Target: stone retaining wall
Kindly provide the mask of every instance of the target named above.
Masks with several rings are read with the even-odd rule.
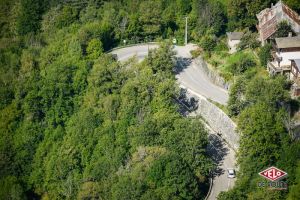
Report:
[[[195,59],[195,61],[196,65],[202,69],[203,71],[211,81],[212,82],[217,85],[227,90],[229,90],[230,86],[230,84],[224,80],[224,78],[219,75],[216,71],[214,71],[208,67],[208,64],[201,58],[203,57],[199,57]]]
[[[208,101],[205,97],[203,97],[187,88],[183,86],[180,87],[187,89],[187,96],[189,97],[193,97],[198,100],[198,108],[195,112],[203,117],[204,119],[214,131],[221,135],[224,140],[228,143],[230,147],[237,151],[239,146],[239,135],[237,131],[236,130],[236,125],[222,110],[212,103]]]

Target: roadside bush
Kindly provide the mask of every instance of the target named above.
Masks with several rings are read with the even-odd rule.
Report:
[[[250,68],[255,67],[256,65],[256,63],[254,59],[249,56],[241,56],[240,59],[230,65],[230,69],[229,69],[232,74],[237,75],[244,73],[244,72]]]
[[[212,66],[216,68],[216,66],[217,68],[219,64],[220,66],[220,62],[216,60],[213,59],[211,62]]]
[[[253,33],[249,31],[245,33],[241,39],[241,41],[238,45],[237,48],[239,50],[243,50],[247,48],[255,49],[256,48],[260,46],[260,44],[258,40],[257,39],[258,37],[256,33]]]
[[[97,59],[103,52],[102,42],[100,40],[93,38],[95,39],[93,39],[89,42],[86,50],[87,52],[88,58],[93,59]]]
[[[211,52],[214,50],[217,44],[215,38],[213,36],[209,35],[210,36],[204,36],[201,41],[200,44],[201,47],[206,51],[210,53]]]
[[[239,77],[230,89],[230,94],[228,103],[228,107],[229,115],[232,116],[236,116],[244,109],[245,105],[245,100],[244,95],[245,91],[246,79],[245,80],[242,76],[240,77]]]
[[[258,55],[260,60],[260,62],[262,66],[266,66],[268,61],[272,58],[271,54],[271,50],[272,46],[269,44],[264,45],[263,47],[261,47]]]
[[[226,43],[225,44],[223,40],[219,42],[218,42],[215,48],[215,51],[219,51],[217,52],[224,51],[228,51],[228,47]]]
[[[191,50],[190,52],[192,56],[192,58],[196,58],[201,55],[202,51],[202,49],[198,48],[194,50]]]

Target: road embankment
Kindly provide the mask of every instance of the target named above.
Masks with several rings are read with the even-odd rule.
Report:
[[[207,100],[206,98],[195,92],[190,89],[184,85],[180,84],[182,88],[187,89],[187,94],[189,97],[193,97],[198,100],[198,107],[196,111],[195,110],[195,114],[200,115],[201,115],[208,124],[217,134],[221,135],[223,139],[227,142],[230,147],[236,151],[238,150],[239,144],[239,135],[236,129],[236,125],[222,110],[212,103]]]

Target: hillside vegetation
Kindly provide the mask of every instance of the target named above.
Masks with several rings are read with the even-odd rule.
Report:
[[[251,54],[252,46],[247,46],[238,54],[227,58],[226,46],[220,44],[226,31],[243,30],[255,31],[256,13],[275,2],[271,0],[143,0],[67,0],[0,0],[0,199],[179,199],[204,199],[207,188],[209,172],[215,168],[206,151],[207,133],[199,119],[181,117],[175,100],[180,95],[172,70],[174,66],[174,52],[167,42],[163,42],[158,50],[151,52],[149,57],[140,63],[133,59],[122,64],[104,52],[114,47],[127,44],[176,38],[179,44],[183,44],[185,20],[187,15],[189,28],[189,40],[199,44],[207,55],[207,59],[216,58],[216,67],[222,68],[223,75],[234,82],[227,108],[230,116],[237,120],[241,136],[241,148],[237,158],[240,166],[238,181],[234,189],[220,195],[220,199],[297,199],[300,191],[299,161],[300,151],[299,142],[292,139],[286,126],[288,117],[285,107],[290,106],[297,111],[298,102],[290,99],[288,92],[290,86],[283,77],[271,78],[260,73],[266,65]],[[258,188],[256,184],[260,179],[256,173],[273,164],[289,173],[287,180],[290,189],[286,191],[270,191],[265,188]],[[288,5],[300,12],[299,1],[287,0]],[[254,46],[261,55],[265,61],[269,51]],[[226,57],[226,63],[219,62],[220,56]]]

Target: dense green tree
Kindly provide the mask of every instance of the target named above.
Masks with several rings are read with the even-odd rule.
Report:
[[[234,62],[230,65],[230,72],[235,75],[239,75],[245,72],[245,71],[250,69],[256,66],[256,62],[255,61],[252,57],[245,55],[243,55],[240,59]]]
[[[149,170],[146,178],[150,185],[154,184],[155,189],[155,193],[163,199],[169,199],[175,197],[179,199],[193,199],[199,195],[199,191],[197,187],[197,183],[196,179],[189,168],[180,157],[173,155],[169,155],[167,156],[163,156],[159,159],[155,161]],[[178,177],[175,179],[173,178]]]
[[[14,81],[11,81],[17,76],[20,65],[20,59],[21,52],[20,45],[20,41],[15,41],[11,39],[5,39],[3,40],[7,42],[2,42],[3,48],[0,48],[0,97],[1,95],[0,107],[1,109],[10,104],[15,97],[14,91],[15,91]]]
[[[260,60],[261,65],[263,66],[267,66],[268,60],[269,62],[272,58],[271,54],[271,50],[272,46],[269,44],[267,44],[262,47],[261,48],[258,55]]]
[[[286,6],[287,4],[290,8],[299,13],[300,12],[299,1],[297,0],[285,0],[282,2],[286,3]]]
[[[149,64],[153,70],[154,73],[161,71],[163,72],[170,73],[174,67],[174,65],[173,58],[175,54],[172,50],[170,45],[166,44],[163,44],[162,48],[159,49],[149,53],[149,58],[148,56],[147,60]]]
[[[267,80],[260,78],[255,77],[250,81],[248,82],[244,75],[243,77],[238,77],[236,81],[232,87],[230,91],[230,96],[228,104],[228,108],[231,115],[238,115],[243,109],[247,107],[247,105],[252,105],[258,103],[264,102],[276,109],[278,108],[280,104],[286,103],[289,101],[289,97],[287,89],[289,88],[288,84],[284,77],[278,77],[274,79]]]
[[[22,187],[15,176],[5,176],[7,177],[3,177],[0,181],[0,194],[2,199],[10,199],[15,200],[20,199],[24,199],[26,198]]]
[[[198,29],[200,33],[205,33],[205,31],[210,31],[210,33],[218,35],[219,35],[226,32],[225,31],[227,19],[224,8],[221,2],[217,1],[214,1],[203,0],[199,1],[194,1],[193,9],[197,17],[197,26],[198,24],[197,31]]]
[[[140,12],[139,19],[139,23],[141,24],[142,28],[142,34],[144,37],[149,36],[153,37],[159,36],[160,33],[161,35],[161,15],[162,11],[161,6],[161,1],[157,0],[151,1],[145,1],[141,2],[139,9],[139,14]]]
[[[241,191],[240,188],[236,188],[232,189],[227,192],[222,192],[218,195],[217,199],[220,200],[246,200],[247,198],[244,191]]]
[[[7,0],[4,0],[0,1],[0,37],[6,37],[10,35],[11,34],[10,21],[12,17],[11,14],[13,5],[13,1]]]
[[[277,27],[277,30],[275,34],[276,37],[288,37],[289,33],[292,33],[292,35],[296,35],[295,34],[290,24],[286,21],[282,21],[277,25],[276,29]]]
[[[273,79],[268,79],[266,80],[262,78],[253,78],[246,87],[246,89],[245,96],[249,104],[253,104],[259,102],[265,102],[269,105],[274,107],[272,108],[278,108],[280,104],[282,104],[288,102],[290,98],[288,93],[289,85],[284,76],[280,76]]]
[[[187,177],[183,175],[182,181],[193,181],[194,189],[198,191],[198,184],[205,185],[207,175],[212,165],[206,154],[205,148],[207,144],[206,132],[199,121],[193,120],[193,124],[179,115],[172,99],[177,94],[174,85],[175,81],[171,74],[173,67],[173,53],[169,45],[162,45],[162,47],[153,52],[151,59],[139,64],[132,61],[130,69],[122,66],[113,60],[112,56],[102,54],[95,62],[87,78],[87,91],[83,98],[83,103],[76,110],[70,107],[66,110],[66,103],[76,104],[75,98],[66,91],[64,95],[54,93],[57,87],[70,88],[69,81],[72,77],[65,79],[59,76],[56,80],[58,87],[52,84],[48,85],[48,95],[54,96],[47,106],[45,118],[49,124],[42,142],[38,145],[33,161],[33,170],[29,179],[37,194],[51,198],[71,198],[87,196],[87,192],[91,191],[93,196],[119,199],[138,198],[148,198],[154,189],[148,184],[146,176],[142,182],[136,180],[135,175],[140,173],[138,168],[131,171],[132,175],[120,175],[117,184],[115,175],[119,173],[120,168],[127,163],[129,159],[135,160],[135,150],[141,146],[148,145],[154,146],[160,145],[165,147],[169,151],[178,155],[175,160],[181,159],[178,165],[185,168],[192,178]],[[174,195],[173,189],[178,187],[176,182],[171,184],[165,184],[163,188],[156,190],[155,194],[159,197]],[[191,198],[198,195],[203,195],[198,192],[191,192],[189,186],[185,186],[180,189],[184,195],[190,193],[190,195],[182,198]],[[76,56],[80,56],[80,49],[75,45],[65,53],[71,56],[76,60]],[[65,74],[65,71],[52,71],[48,69],[45,78],[52,78],[55,73]],[[176,139],[178,146],[174,146],[167,138]],[[73,74],[78,68],[72,68],[67,74]],[[181,135],[188,128],[192,134]],[[154,157],[149,164],[155,163],[158,158]],[[88,181],[85,183],[80,183],[81,178]],[[46,52],[42,52],[42,57],[46,56]],[[49,98],[42,93],[43,98]],[[55,112],[62,113],[58,116]],[[167,180],[169,177],[161,177]]]
[[[254,31],[255,30],[255,26],[257,23],[256,14],[257,14],[264,9],[271,6],[271,3],[276,3],[276,1],[272,0],[258,0],[254,1],[250,0],[229,0],[227,8],[228,16],[229,20],[228,25],[229,30],[234,31],[235,29],[248,28],[249,28]]]
[[[15,166],[13,163],[14,157],[13,144],[13,132],[15,131],[18,120],[20,113],[15,102],[1,110],[0,119],[0,130],[1,134],[0,141],[0,167],[0,173],[1,177],[5,177],[7,175],[14,174],[14,170]]]
[[[245,77],[237,79],[236,83],[232,86],[228,106],[232,114],[236,114],[241,137],[238,157],[239,169],[238,179],[234,188],[228,192],[219,194],[218,199],[258,199],[262,198],[271,199],[282,199],[287,194],[281,191],[269,192],[268,187],[264,188],[258,188],[257,183],[261,178],[256,174],[260,171],[272,165],[274,165],[286,171],[290,174],[294,174],[294,171],[298,157],[299,148],[296,142],[292,142],[287,130],[286,129],[286,123],[288,119],[284,104],[287,105],[289,101],[288,88],[288,84],[284,77],[278,77],[273,79],[252,77],[248,83],[249,77]],[[289,181],[294,182],[295,178],[294,175],[288,177]]]
[[[183,199],[193,199],[199,195],[199,191],[197,187],[197,181],[188,165],[185,164],[181,157],[175,154],[171,154],[163,148],[155,147],[140,147],[137,152],[133,154],[133,158],[130,162],[131,167],[128,170],[124,169],[118,173],[120,173],[117,184],[114,185],[113,192],[113,199],[153,199],[152,196],[156,199],[168,199],[172,198]]]
[[[60,10],[57,20],[56,18],[56,23],[59,28],[61,28],[69,25],[74,22],[77,18],[78,16],[78,12],[76,8],[77,7],[66,6],[62,6],[64,7]]]
[[[241,147],[239,150],[239,162],[243,170],[243,173],[255,173],[254,169],[262,169],[262,167],[274,164],[279,157],[279,153],[277,149],[281,148],[280,147],[281,135],[286,133],[284,129],[284,125],[282,119],[282,112],[277,112],[279,113],[274,112],[273,108],[268,105],[262,103],[258,103],[243,110],[239,118],[238,125],[241,132]]]
[[[249,31],[247,31],[242,37],[240,43],[239,43],[237,48],[239,49],[237,50],[243,50],[247,48],[255,49],[256,48],[260,46],[260,44],[257,38],[258,38],[257,34],[255,33],[253,33]]]
[[[190,0],[176,0],[176,7],[181,15],[184,15],[190,12],[192,8],[192,4]],[[166,3],[166,8],[168,5],[169,4],[173,1],[162,1],[165,5]]]
[[[215,37],[211,35],[206,35],[208,36],[203,37],[200,43],[200,45],[203,49],[204,50],[210,53],[211,52],[214,50],[217,44],[216,39]]]
[[[139,42],[140,38],[141,40],[142,27],[140,23],[139,24],[138,14],[136,13],[137,14],[132,14],[129,18],[128,26],[125,33],[126,34],[125,38],[127,38],[131,40],[135,43],[135,42]]]
[[[161,48],[151,51],[147,59],[140,63],[133,59],[125,63],[116,62],[111,55],[105,55],[103,52],[123,43],[124,38],[129,43],[176,37],[179,43],[183,43],[185,23],[184,17],[188,16],[189,39],[198,41],[205,51],[214,51],[216,45],[227,26],[227,8],[230,29],[240,29],[247,26],[253,28],[256,21],[255,16],[259,11],[268,6],[271,1],[234,0],[230,1],[208,0],[195,1],[183,0],[129,1],[75,0],[70,1],[50,0],[32,0],[10,1],[3,0],[0,4],[0,133],[0,197],[7,199],[30,199],[34,198],[49,199],[192,199],[203,198],[209,172],[214,167],[206,152],[207,140],[207,133],[198,118],[184,118],[178,113],[179,107],[174,101],[179,95],[174,74],[174,53],[170,44],[161,44]],[[286,105],[289,100],[287,92],[288,86],[283,77],[271,79],[254,78],[252,64],[242,53],[235,63],[234,73],[238,72],[243,74],[244,79],[233,86],[228,106],[230,111],[240,123],[239,129],[246,131],[242,133],[242,151],[240,172],[246,175],[237,181],[237,186],[234,190],[222,195],[229,199],[262,198],[265,191],[256,191],[257,172],[244,173],[250,167],[255,168],[253,161],[264,161],[258,167],[265,167],[268,159],[289,173],[288,181],[291,186],[290,198],[297,194],[298,178],[294,176],[297,164],[292,158],[299,154],[299,148],[285,133],[283,122],[287,122],[287,116],[282,110],[282,105]],[[270,198],[285,197],[282,192],[272,194]],[[295,9],[296,5],[292,0],[287,2]],[[245,48],[252,47],[249,41]],[[246,147],[250,155],[245,155]],[[258,152],[256,146],[265,154]],[[280,142],[268,144],[276,140]],[[270,135],[267,129],[272,130]]]
[[[30,32],[35,32],[39,30],[40,26],[41,14],[42,16],[43,11],[42,4],[42,0],[21,0],[20,7],[20,13],[18,14],[17,23],[17,30],[19,34],[23,35]]]
[[[245,90],[245,80],[243,77],[239,77],[230,89],[230,93],[228,103],[229,116],[235,116],[237,115],[244,109],[245,105],[245,100],[244,96]]]
[[[291,187],[288,194],[287,199],[287,200],[291,200],[296,199],[299,197],[300,193],[299,187],[300,183],[300,165],[298,160],[298,164],[295,172],[296,179],[296,183],[293,185]]]
[[[92,39],[88,44],[86,51],[87,51],[88,57],[88,58],[92,59],[96,59],[102,54],[103,50],[102,44],[101,41],[100,41],[96,39]]]

